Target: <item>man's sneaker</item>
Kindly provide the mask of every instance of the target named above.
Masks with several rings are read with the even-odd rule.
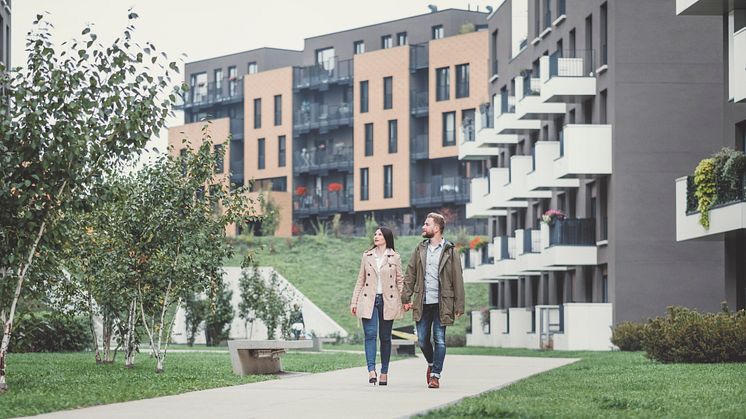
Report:
[[[428,365],[426,373],[426,382],[429,386],[430,381],[431,371],[431,366]]]
[[[431,377],[429,381],[428,387],[431,388],[439,388],[439,378],[437,377]]]

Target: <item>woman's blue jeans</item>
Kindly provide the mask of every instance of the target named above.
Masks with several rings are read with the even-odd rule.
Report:
[[[374,371],[376,362],[376,339],[377,333],[381,343],[381,374],[387,374],[391,352],[391,344],[393,320],[384,320],[383,315],[383,308],[384,304],[382,294],[377,294],[375,298],[375,302],[372,315],[370,319],[362,319],[365,338],[365,352],[367,363],[368,371]]]

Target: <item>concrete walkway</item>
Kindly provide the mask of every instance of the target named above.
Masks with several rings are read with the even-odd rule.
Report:
[[[405,417],[457,402],[463,398],[500,388],[527,377],[575,362],[577,359],[449,355],[447,355],[440,389],[427,389],[425,382],[426,363],[422,357],[392,362],[389,373],[389,385],[385,387],[368,384],[365,366],[324,373],[287,375],[283,379],[193,392],[177,395],[46,414],[36,417],[53,418],[121,418],[144,417],[171,418],[287,418],[291,417],[316,418],[354,417],[359,418],[392,418]]]

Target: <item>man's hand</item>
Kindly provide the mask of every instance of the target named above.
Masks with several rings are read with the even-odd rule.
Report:
[[[403,304],[403,308],[405,312],[409,311],[411,309],[412,305],[412,303],[405,303],[407,304]]]
[[[463,314],[463,313],[459,311],[455,311],[455,315],[456,319],[460,318]]]
[[[352,315],[355,316],[356,314],[356,306],[351,306],[350,309]]]

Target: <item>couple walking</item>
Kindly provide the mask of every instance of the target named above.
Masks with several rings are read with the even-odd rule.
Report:
[[[363,253],[359,275],[353,293],[350,306],[351,313],[362,320],[365,338],[365,351],[370,384],[387,385],[393,321],[402,318],[405,311],[412,309],[420,348],[428,364],[426,376],[428,388],[439,388],[446,350],[445,335],[447,326],[464,313],[465,298],[460,258],[453,244],[444,239],[445,218],[437,213],[429,213],[422,227],[422,235],[425,239],[413,251],[405,274],[402,274],[401,258],[395,250],[393,232],[385,227],[380,227],[375,231],[373,247]],[[377,334],[380,341],[381,363],[380,377],[375,373]]]

